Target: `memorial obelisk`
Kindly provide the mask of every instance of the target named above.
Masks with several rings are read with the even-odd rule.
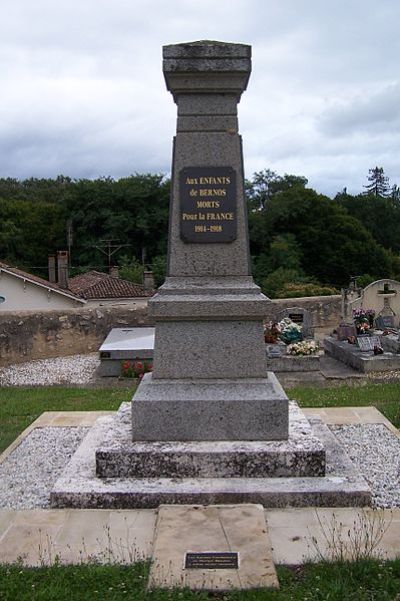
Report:
[[[205,41],[163,47],[163,68],[166,84],[178,107],[177,128],[173,149],[167,278],[157,293],[149,302],[149,312],[156,324],[153,372],[144,377],[132,401],[132,422],[133,440],[152,441],[240,440],[282,440],[288,438],[288,399],[274,376],[267,377],[263,325],[268,301],[251,277],[241,138],[238,132],[237,106],[248,82],[251,70],[251,47],[247,45]]]

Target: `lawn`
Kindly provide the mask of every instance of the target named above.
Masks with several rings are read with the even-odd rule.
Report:
[[[29,388],[5,387],[0,389],[0,452],[6,448],[18,435],[44,411],[67,411],[116,410],[123,401],[129,401],[132,396],[132,389],[112,388],[100,389],[84,388],[40,387]],[[360,406],[373,405],[379,409],[396,427],[400,428],[400,383],[389,383],[387,384],[371,384],[359,387],[345,386],[330,388],[293,388],[288,391],[289,398],[296,399],[302,407],[346,406]]]
[[[98,600],[105,601],[128,599],[139,601],[236,601],[332,601],[394,601],[399,599],[400,583],[400,560],[387,562],[371,561],[331,564],[325,563],[303,566],[296,569],[277,567],[281,589],[277,591],[262,590],[229,592],[211,595],[183,590],[166,591],[162,590],[146,591],[148,563],[138,563],[131,566],[100,565],[59,566],[31,569],[14,566],[0,566],[0,601],[94,601]]]
[[[44,411],[83,411],[106,410],[116,410],[123,401],[129,401],[132,397],[132,389],[109,388],[103,389],[75,388],[49,387],[19,388],[15,387],[0,388],[0,453],[4,450],[16,437]]]
[[[398,428],[400,428],[400,383],[386,383],[384,384],[369,384],[362,386],[342,386],[330,388],[311,388],[299,387],[293,388],[287,391],[289,398],[297,400],[301,407],[334,407],[357,406],[374,406],[380,411]]]

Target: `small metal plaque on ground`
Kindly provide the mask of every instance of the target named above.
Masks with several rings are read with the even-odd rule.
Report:
[[[237,552],[187,552],[185,556],[185,569],[238,569],[239,565],[239,558]]]
[[[159,507],[153,546],[153,551],[148,584],[149,589],[160,588],[189,588],[193,590],[219,591],[237,589],[266,588],[278,588],[279,584],[275,570],[265,517],[264,509],[261,505],[241,504],[239,505],[163,505]],[[217,549],[221,552],[210,551]]]

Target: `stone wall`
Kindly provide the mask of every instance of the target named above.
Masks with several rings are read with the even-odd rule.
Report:
[[[115,327],[153,325],[148,318],[146,308],[139,306],[130,308],[122,307],[73,309],[65,311],[25,312],[14,313],[8,312],[0,313],[0,366],[36,359],[85,353],[97,351],[111,329]],[[265,320],[275,320],[282,309],[293,307],[302,307],[310,311],[312,318],[312,325],[316,330],[334,328],[340,322],[341,295],[325,297],[315,297],[291,299],[278,299],[270,302]]]
[[[131,308],[123,307],[84,309],[72,309],[67,311],[21,312],[17,314],[9,312],[0,313],[0,366],[27,361],[27,360],[92,352],[97,350],[111,329],[115,327],[151,325],[147,316],[147,308],[135,307]]]
[[[278,317],[279,312],[286,308],[301,307],[309,311],[312,318],[312,327],[318,331],[318,329],[327,329],[336,327],[340,323],[341,315],[341,295],[334,295],[330,296],[323,296],[285,299],[274,299],[269,307],[267,318],[276,321]]]

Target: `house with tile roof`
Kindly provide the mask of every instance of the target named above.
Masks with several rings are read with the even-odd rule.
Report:
[[[141,305],[147,305],[148,298],[152,296],[153,292],[147,292],[142,285],[125,280],[110,274],[93,270],[84,274],[69,278],[68,283],[69,288],[73,293],[86,301],[88,307],[115,304],[121,305],[135,303]]]
[[[58,285],[42,278],[6,264],[0,261],[0,313],[7,311],[31,311],[60,310],[86,306],[86,300],[68,289],[64,289]]]

